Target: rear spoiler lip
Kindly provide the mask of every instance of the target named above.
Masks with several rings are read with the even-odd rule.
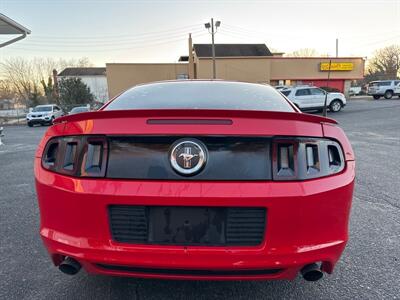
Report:
[[[74,122],[99,119],[132,118],[140,117],[141,118],[154,118],[158,119],[167,118],[182,118],[186,119],[195,118],[206,118],[210,119],[215,118],[219,119],[236,118],[273,119],[278,119],[309,122],[319,124],[323,123],[338,124],[336,120],[330,118],[297,112],[258,111],[248,110],[223,110],[171,109],[153,109],[149,110],[110,110],[108,111],[102,110],[91,112],[87,112],[59,117],[53,121],[56,125],[57,123]]]

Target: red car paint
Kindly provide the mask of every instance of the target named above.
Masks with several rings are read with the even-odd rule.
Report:
[[[36,185],[41,215],[40,234],[55,265],[59,265],[65,256],[78,260],[86,270],[92,273],[149,278],[234,280],[239,279],[293,279],[302,267],[312,262],[322,262],[322,270],[331,274],[348,241],[348,223],[354,184],[355,170],[354,154],[346,137],[334,120],[295,112],[291,113],[250,111],[194,110],[140,110],[134,111],[104,111],[85,113],[59,118],[54,126],[49,128],[39,146],[35,156],[35,171]],[[345,168],[340,173],[326,177],[301,181],[276,182],[272,181],[189,181],[120,180],[101,178],[77,178],[59,174],[44,169],[41,164],[42,153],[47,142],[51,137],[82,134],[155,135],[170,135],[199,136],[203,135],[282,136],[326,137],[337,140],[344,150]],[[111,204],[142,205],[267,207],[268,213],[264,242],[259,246],[233,247],[139,245],[114,242],[111,236],[107,208]],[[187,275],[147,273],[100,269],[96,264],[105,264],[159,269],[236,270],[283,269],[276,274],[250,275]],[[148,120],[226,120],[232,120],[231,125],[211,124],[156,124]]]

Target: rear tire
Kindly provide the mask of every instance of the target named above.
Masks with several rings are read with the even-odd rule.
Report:
[[[339,112],[341,110],[342,106],[342,102],[339,100],[334,100],[330,103],[329,108],[331,112]]]
[[[373,95],[373,97],[376,101],[377,100],[382,96],[377,95]]]
[[[393,91],[389,90],[385,92],[384,97],[386,99],[391,99],[393,96]]]

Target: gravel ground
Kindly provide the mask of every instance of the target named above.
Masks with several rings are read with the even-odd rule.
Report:
[[[333,275],[327,276],[315,283],[306,282],[299,277],[293,281],[253,282],[211,282],[149,280],[87,275],[84,271],[72,277],[60,273],[57,268],[53,267],[38,235],[39,213],[34,189],[33,174],[33,155],[37,145],[46,128],[42,127],[31,128],[20,126],[9,126],[5,128],[4,145],[0,147],[0,299],[158,299],[162,298],[175,299],[316,299],[397,299],[400,293],[400,100],[384,100],[378,101],[354,100],[340,113],[330,115],[338,120],[346,132],[356,152],[357,168],[356,188],[352,211],[349,243]]]

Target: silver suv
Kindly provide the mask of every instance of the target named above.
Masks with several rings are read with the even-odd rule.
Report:
[[[48,124],[52,124],[54,119],[55,119],[63,115],[63,112],[59,106],[52,104],[48,104],[50,105],[39,105],[33,108],[31,112],[27,114],[26,118],[28,127],[32,127],[35,124],[42,124],[40,125]]]
[[[386,99],[390,99],[395,95],[400,95],[400,90],[398,87],[400,83],[400,80],[383,80],[379,81],[373,81],[368,84],[368,95],[372,95],[374,99],[378,99],[383,96]]]
[[[284,95],[296,105],[299,109],[304,111],[309,110],[315,110],[322,111],[324,106],[326,92],[318,87],[310,86],[296,86],[281,90],[280,92]],[[327,106],[331,112],[337,112],[341,110],[345,106],[347,102],[345,96],[341,93],[332,92],[327,94]]]

